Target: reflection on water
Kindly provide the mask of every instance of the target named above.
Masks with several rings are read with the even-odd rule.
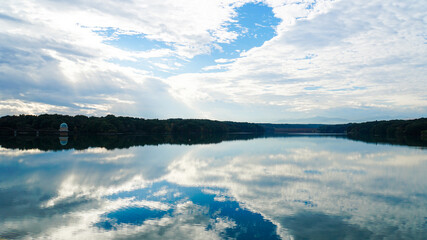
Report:
[[[0,238],[11,239],[257,239],[424,239],[427,234],[427,182],[424,175],[427,170],[427,153],[425,148],[390,145],[376,145],[353,141],[344,138],[303,136],[297,137],[263,138],[199,145],[143,144],[131,145],[127,139],[114,138],[118,145],[130,148],[115,148],[113,139],[101,147],[80,148],[71,136],[63,151],[56,147],[53,152],[44,148],[13,148],[5,143],[0,149]],[[43,146],[33,140],[25,140],[31,144]]]
[[[66,135],[62,135],[58,138],[50,136],[22,136],[16,137],[0,136],[0,146],[13,149],[39,149],[44,151],[53,150],[75,149],[82,150],[93,147],[100,147],[108,149],[127,148],[137,146],[168,144],[181,144],[185,145],[204,144],[219,143],[223,141],[240,140],[247,140],[263,136],[259,134],[211,134],[197,135],[189,134],[187,135],[97,135],[93,136],[87,135],[74,135],[70,136]]]
[[[59,139],[61,146],[66,146],[68,142],[68,136],[64,137],[66,136],[60,136]]]

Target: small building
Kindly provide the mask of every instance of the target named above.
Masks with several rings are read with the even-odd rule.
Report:
[[[61,123],[60,125],[59,132],[62,133],[68,133],[68,125],[65,123]]]

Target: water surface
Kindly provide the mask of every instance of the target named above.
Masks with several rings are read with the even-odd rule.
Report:
[[[76,139],[36,140],[56,142],[55,148],[40,147],[31,140],[23,143],[34,147],[14,147],[5,143],[0,148],[0,238],[9,239],[427,239],[427,148],[368,143],[353,141],[342,137],[300,136],[293,137],[258,138],[230,141],[216,141],[212,144],[192,144],[190,138],[178,144],[155,142],[129,144],[129,140],[116,140],[103,144],[89,144],[80,148]],[[115,148],[114,143],[118,143],[120,148]]]

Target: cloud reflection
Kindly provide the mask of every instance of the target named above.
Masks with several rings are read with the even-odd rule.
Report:
[[[0,236],[4,238],[29,238],[66,239],[72,238],[133,239],[150,238],[198,239],[247,238],[257,233],[264,234],[264,239],[325,239],[325,237],[354,239],[360,237],[373,238],[398,236],[402,238],[417,239],[426,234],[425,221],[427,214],[427,183],[423,181],[427,167],[427,156],[424,149],[384,145],[373,145],[341,139],[327,138],[294,137],[290,138],[274,138],[227,142],[210,145],[167,145],[136,147],[107,151],[103,149],[90,149],[83,151],[42,152],[35,154],[4,154],[0,163],[0,230]],[[257,227],[248,227],[256,222]]]

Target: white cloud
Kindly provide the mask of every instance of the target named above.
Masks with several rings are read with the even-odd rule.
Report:
[[[407,2],[396,4],[392,2],[374,1],[365,2],[341,1],[332,4],[332,0],[317,2],[311,9],[306,9],[306,4],[284,4],[272,1],[273,10],[283,21],[278,28],[278,35],[260,47],[246,51],[234,62],[227,65],[228,71],[218,73],[198,74],[187,74],[169,77],[168,81],[173,89],[172,93],[196,109],[206,109],[210,102],[219,101],[227,101],[241,105],[249,104],[255,108],[256,105],[273,106],[276,110],[275,117],[280,116],[303,114],[309,116],[334,113],[336,117],[349,117],[354,118],[362,112],[372,118],[388,115],[403,116],[407,115],[422,116],[427,111],[427,100],[422,89],[425,81],[427,58],[427,49],[424,36],[426,26],[425,19],[426,6],[418,1]],[[241,117],[242,112],[229,105],[231,119],[254,118],[250,114]],[[350,117],[347,112],[341,112],[343,108],[359,112]],[[221,65],[205,68],[208,70],[221,68]],[[315,91],[306,88],[311,86],[319,86]],[[211,112],[212,116],[221,117],[217,112]],[[371,108],[377,110],[377,115],[372,113]],[[192,88],[187,87],[191,82]],[[203,98],[198,97],[203,93]]]
[[[0,8],[0,85],[0,114],[39,113],[80,113],[93,115],[116,114],[163,118],[170,117],[210,117],[223,120],[272,121],[289,118],[299,118],[325,115],[353,120],[382,117],[420,117],[427,113],[427,99],[422,87],[425,81],[427,48],[426,41],[426,5],[419,1],[342,1],[324,0],[319,1],[263,0],[281,21],[275,28],[277,35],[260,46],[241,52],[239,57],[233,59],[211,58],[218,64],[189,70],[177,60],[198,65],[191,61],[195,56],[228,50],[224,47],[236,40],[239,34],[229,29],[230,24],[237,24],[237,8],[250,1],[179,0],[157,1],[18,1],[5,1]],[[133,50],[113,41],[132,36],[149,41],[145,50]],[[173,71],[182,70],[184,74],[174,75]],[[167,78],[155,74],[169,74]],[[204,72],[202,71],[220,70],[220,72]]]
[[[215,62],[218,63],[222,63],[220,64],[224,63],[227,63],[235,61],[235,59],[229,59],[219,58],[221,59],[216,59]]]
[[[157,2],[143,0],[123,2],[113,1],[91,2],[79,1],[75,2],[39,1],[37,3],[29,1],[12,1],[8,4],[11,12],[32,22],[41,22],[56,30],[64,29],[71,32],[86,30],[89,35],[91,29],[114,29],[120,35],[127,35],[144,34],[145,38],[173,44],[179,55],[191,58],[194,54],[198,54],[209,51],[207,47],[213,42],[228,42],[238,37],[232,32],[227,31],[226,25],[235,15],[232,2],[212,1],[205,1],[201,2],[196,0],[186,1],[180,1],[172,0]],[[18,11],[25,8],[26,12]]]
[[[109,113],[150,117],[195,117],[194,112],[169,95],[168,88],[161,79],[154,77],[152,70],[140,70],[135,66],[125,67],[112,63],[112,60],[128,61],[137,63],[145,59],[174,56],[182,58],[191,58],[199,54],[209,53],[212,48],[217,48],[216,42],[229,42],[238,37],[233,33],[227,31],[227,24],[236,16],[232,2],[205,1],[164,1],[160,2],[142,1],[119,2],[115,1],[91,2],[79,1],[75,2],[57,1],[6,1],[0,9],[2,26],[0,31],[1,55],[0,67],[2,88],[0,95],[2,114],[19,113],[36,114],[49,112],[64,113],[81,113],[93,115],[101,115]],[[108,44],[109,38],[94,31],[114,31],[113,36],[116,40],[119,36],[142,34],[147,39],[155,40],[170,45],[171,49],[163,48],[144,51],[128,51]],[[180,63],[172,63],[174,67],[158,62],[153,65],[160,69],[172,70],[180,67]],[[111,97],[124,100],[126,102],[108,101]]]
[[[4,115],[8,114],[12,112],[16,114],[30,114],[34,115],[49,112],[55,112],[64,114],[69,113],[70,109],[66,107],[57,106],[49,104],[40,103],[34,102],[26,102],[19,100],[11,99],[7,99],[9,100],[4,100],[0,101],[0,114]]]

